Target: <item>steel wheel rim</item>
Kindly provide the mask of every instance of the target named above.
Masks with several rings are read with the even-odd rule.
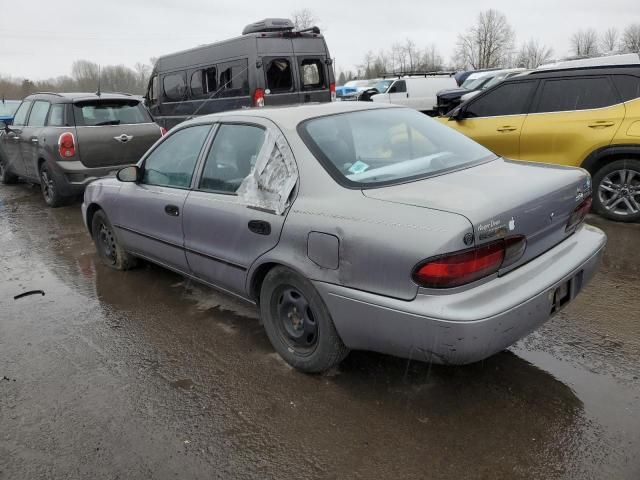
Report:
[[[43,195],[48,202],[52,199],[55,192],[55,187],[53,181],[49,176],[46,170],[41,170],[41,183],[42,187]]]
[[[98,241],[100,250],[104,258],[108,259],[112,264],[115,264],[117,257],[116,241],[113,233],[110,228],[103,223],[101,223],[98,232]]]
[[[623,216],[634,215],[640,213],[640,172],[630,169],[620,169],[610,173],[603,178],[598,187],[598,194],[600,202],[604,209],[616,215]]]
[[[318,342],[318,322],[306,297],[296,288],[289,285],[284,285],[275,290],[273,295],[274,315],[279,336],[286,345],[297,354],[305,356],[310,355],[316,349]]]

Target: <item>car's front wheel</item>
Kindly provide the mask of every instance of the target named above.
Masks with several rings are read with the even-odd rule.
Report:
[[[7,167],[2,159],[0,159],[0,183],[5,184],[11,184],[17,181],[18,177],[9,171],[8,171]]]
[[[126,270],[135,267],[137,263],[137,259],[125,251],[120,244],[115,234],[114,229],[103,210],[98,210],[94,215],[91,224],[91,231],[98,255],[103,263],[109,267],[119,270]]]
[[[266,332],[273,346],[283,359],[295,368],[308,373],[319,373],[330,369],[338,364],[345,358],[349,351],[338,335],[329,312],[322,299],[310,282],[296,273],[284,267],[277,267],[269,271],[264,280],[260,295],[260,311]]]
[[[604,217],[614,220],[626,222],[633,222],[640,221],[640,159],[622,159],[607,164],[596,173],[593,180],[594,188],[594,195],[593,202],[595,211]]]

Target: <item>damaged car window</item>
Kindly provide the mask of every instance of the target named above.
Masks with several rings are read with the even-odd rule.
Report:
[[[495,158],[494,154],[477,143],[454,134],[451,129],[432,120],[420,112],[404,109],[385,109],[333,115],[310,120],[300,125],[299,130],[307,145],[335,179],[348,186],[372,186],[419,178]]]
[[[242,181],[248,176],[256,161],[257,156],[264,141],[265,133],[263,128],[254,126],[226,124],[219,128],[207,158],[199,185],[199,189],[204,191],[232,193],[236,192]]]
[[[267,84],[267,88],[271,90],[272,93],[292,91],[293,85],[290,60],[283,58],[278,58],[270,61],[266,69]]]

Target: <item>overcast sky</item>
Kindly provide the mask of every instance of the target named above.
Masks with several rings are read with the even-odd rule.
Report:
[[[293,10],[307,7],[312,10],[319,19],[338,70],[345,70],[359,63],[367,50],[378,50],[411,37],[419,47],[432,43],[448,61],[455,46],[457,34],[472,24],[480,10],[494,8],[504,13],[515,31],[519,42],[533,37],[552,47],[557,57],[568,53],[570,34],[578,29],[592,27],[600,31],[612,26],[621,30],[631,22],[640,22],[640,0],[537,0],[524,2],[512,0],[475,1],[471,0],[401,0],[397,1],[357,0],[302,2],[291,0],[251,1],[229,0],[0,0],[0,75],[39,80],[70,73],[71,63],[77,59],[86,59],[102,64],[124,64],[132,67],[136,62],[147,62],[152,57],[239,35],[246,24],[267,17],[288,17]]]

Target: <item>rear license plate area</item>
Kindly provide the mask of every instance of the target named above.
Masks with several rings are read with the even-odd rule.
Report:
[[[553,290],[550,296],[550,299],[552,303],[550,314],[552,315],[558,312],[563,308],[578,294],[582,287],[583,271],[580,271],[573,277],[563,282]]]

